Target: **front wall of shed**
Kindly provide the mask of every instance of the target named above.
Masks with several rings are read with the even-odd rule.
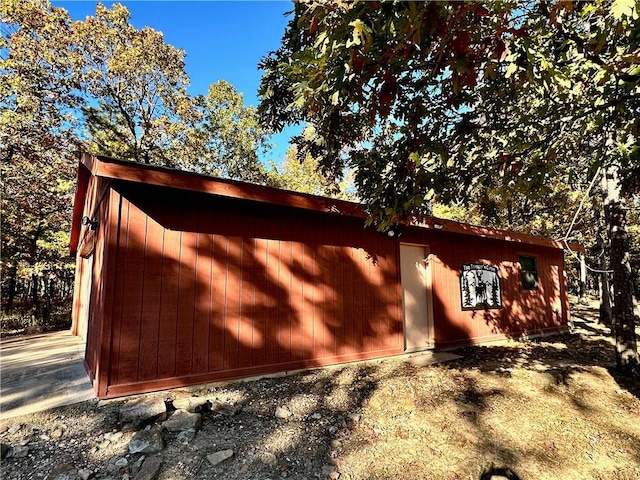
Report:
[[[569,315],[564,276],[562,250],[488,238],[426,230],[410,232],[404,237],[429,246],[433,280],[433,305],[436,347],[444,347],[556,332],[567,328]],[[496,309],[462,310],[461,305],[460,273],[463,264],[471,263],[492,265],[498,267],[502,290],[502,308]],[[520,267],[517,261],[519,255],[534,256],[537,260],[539,287],[535,290],[524,290],[521,285]]]
[[[347,217],[149,188],[132,189],[123,184],[115,189],[118,222],[111,311],[108,384],[101,396],[112,396],[228,378],[401,353],[403,346],[402,314],[396,244],[382,235],[363,229],[362,220]]]

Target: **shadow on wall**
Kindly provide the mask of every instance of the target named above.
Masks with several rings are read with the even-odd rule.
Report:
[[[257,205],[241,222],[236,219],[238,204],[191,194],[165,200],[166,191],[150,189],[134,194],[123,187],[122,229],[117,240],[122,248],[114,262],[123,276],[115,285],[112,365],[116,365],[120,383],[144,381],[166,376],[195,376],[211,371],[252,369],[269,361],[279,365],[305,361],[311,366],[335,355],[349,355],[361,348],[374,352],[402,348],[402,327],[394,249],[396,245],[379,235],[367,235],[359,222],[280,208],[281,218],[273,218],[270,211]],[[365,409],[384,381],[398,379],[410,388],[419,387],[426,375],[411,365],[383,371],[380,366],[360,365],[303,373],[292,379],[269,379],[214,388],[212,392],[234,397],[228,415],[217,410],[217,422],[204,422],[203,434],[211,433],[217,441],[216,448],[234,448],[236,453],[232,469],[257,464],[256,447],[268,446],[275,455],[275,465],[258,467],[295,478],[303,467],[313,476],[333,459],[335,448],[328,439],[330,431],[347,450],[368,450],[369,444],[348,441],[354,427],[348,417]],[[491,401],[501,396],[501,389],[483,387],[475,377],[477,371],[505,375],[514,362],[534,368],[544,364],[557,385],[571,384],[571,376],[599,362],[597,352],[606,342],[588,355],[584,344],[570,350],[535,342],[522,351],[509,347],[471,348],[460,350],[466,358],[442,369],[454,369],[462,387],[449,391],[436,386],[406,408],[408,416],[417,411],[426,417],[444,400],[452,405],[457,394],[474,405],[474,414],[462,417],[477,434],[478,444],[467,444],[469,454],[482,457],[493,453],[516,471],[519,460],[538,454],[536,450],[519,451],[505,439],[496,439],[482,418],[491,411]],[[490,312],[466,312],[494,332],[504,331],[505,325]],[[295,414],[290,421],[281,422],[272,415],[277,405],[287,405]],[[441,430],[423,431],[425,448],[440,445]],[[452,323],[458,338],[472,338],[473,332],[462,323]],[[218,471],[204,462],[200,478],[214,478]],[[405,401],[392,389],[388,388],[387,406]],[[555,466],[560,452],[555,456],[537,459],[543,466]],[[588,407],[577,397],[571,397],[576,413]],[[196,450],[207,451],[212,445],[193,445]],[[371,442],[384,442],[384,435],[375,435]],[[434,301],[444,306],[446,301],[434,294]],[[248,425],[259,425],[262,431],[249,431]],[[505,312],[514,312],[515,306],[504,305]],[[239,432],[250,440],[243,443]],[[532,300],[525,308],[536,307]],[[567,346],[574,337],[565,338]],[[178,470],[174,478],[185,474]],[[181,463],[176,468],[188,468]]]
[[[476,247],[478,258],[448,258],[446,248],[440,248],[444,253],[439,255],[435,262],[434,276],[438,275],[438,283],[433,292],[436,339],[436,345],[443,347],[461,345],[471,342],[476,343],[504,338],[516,338],[543,333],[553,333],[567,328],[563,320],[563,309],[560,265],[562,253],[549,250],[538,256],[538,273],[540,281],[537,290],[526,290],[522,288],[519,267],[516,262],[504,259],[517,258],[517,246],[501,244],[496,244],[494,240],[483,239]],[[473,310],[462,310],[462,290],[459,282],[462,263],[492,264],[499,267],[499,274],[501,289],[501,308],[480,308]]]
[[[202,195],[171,192],[172,198],[166,199],[166,191],[150,187],[131,189],[120,185],[116,190],[122,194],[118,250],[115,261],[117,276],[114,293],[110,384],[123,385],[165,378],[190,377],[184,382],[197,383],[197,376],[213,372],[235,371],[238,376],[274,370],[274,365],[296,368],[319,365],[336,358],[351,360],[401,352],[403,347],[401,307],[394,242],[379,234],[362,228],[362,220],[255,204],[248,208],[246,203]]]

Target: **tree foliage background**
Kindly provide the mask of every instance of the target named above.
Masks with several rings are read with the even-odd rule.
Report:
[[[72,21],[64,9],[54,7],[46,0],[0,0],[0,18],[2,29],[0,44],[0,146],[2,185],[2,254],[1,263],[3,327],[21,326],[25,323],[38,323],[46,327],[57,322],[68,322],[75,264],[68,254],[70,224],[77,159],[76,152],[80,151],[262,183],[273,181],[258,159],[258,152],[267,140],[254,109],[244,105],[241,95],[226,81],[212,84],[206,97],[190,97],[186,91],[189,79],[185,71],[184,52],[165,43],[161,32],[148,28],[137,29],[131,25],[129,11],[119,3],[107,8],[98,3],[95,15],[80,21]]]
[[[126,7],[97,5],[95,16],[73,22],[64,9],[52,7],[47,0],[0,0],[2,31],[0,47],[0,146],[2,185],[2,284],[5,312],[17,302],[38,318],[49,318],[57,305],[68,305],[74,263],[66,254],[77,149],[315,193],[356,196],[365,202],[371,221],[380,228],[434,213],[461,220],[581,241],[590,251],[592,265],[604,270],[614,269],[614,325],[621,350],[638,359],[627,328],[633,324],[633,272],[638,270],[637,230],[640,151],[637,140],[640,115],[640,6],[637,0],[522,2],[512,0],[490,3],[442,1],[414,2],[297,2],[280,49],[266,56],[260,66],[264,70],[259,111],[244,105],[241,94],[226,82],[213,83],[205,96],[189,97],[183,52],[165,43],[160,32],[132,27]],[[307,125],[281,167],[265,168],[256,153],[267,143],[267,133],[303,121]]]

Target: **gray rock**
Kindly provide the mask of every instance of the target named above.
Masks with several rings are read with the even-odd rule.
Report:
[[[277,418],[284,419],[290,417],[292,414],[290,410],[285,406],[278,406],[275,411],[275,415]]]
[[[180,432],[177,437],[177,441],[182,444],[185,445],[189,443],[194,439],[196,434],[196,430],[191,428],[190,429]]]
[[[335,435],[339,430],[339,428],[333,425],[328,428],[328,432],[332,435]]]
[[[128,461],[126,458],[122,457],[120,458],[119,458],[115,461],[115,465],[120,468],[126,467],[128,465]]]
[[[29,452],[29,447],[27,446],[17,446],[13,448],[13,455],[11,455],[15,458],[23,458],[27,456]]]
[[[81,480],[88,480],[95,477],[95,473],[88,469],[81,469],[79,470],[78,471],[78,476],[79,476]]]
[[[21,424],[15,424],[10,427],[9,427],[7,431],[9,435],[16,433],[23,428],[23,425]]]
[[[191,413],[197,413],[208,410],[210,406],[208,399],[201,397],[184,397],[173,400],[173,406],[178,410],[182,410]]]
[[[77,480],[77,472],[72,466],[65,464],[57,464],[53,469],[50,474],[49,478],[53,480]]]
[[[234,416],[238,414],[242,411],[242,406],[234,403],[232,404],[228,404],[216,401],[211,404],[210,410],[227,416]]]
[[[67,471],[69,472],[64,472],[59,474],[55,476],[49,477],[53,480],[76,480],[77,478],[77,472],[73,471]]]
[[[233,450],[227,449],[228,450],[223,450],[207,455],[207,459],[212,466],[215,466],[232,457],[234,454]]]
[[[316,412],[311,415],[310,418],[314,420],[319,420],[323,417],[322,416],[321,414]]]
[[[348,417],[349,420],[353,423],[359,423],[361,419],[362,418],[360,414],[350,414]]]
[[[152,428],[143,430],[135,434],[129,444],[129,451],[131,454],[140,453],[156,453],[162,451],[165,445],[164,438],[162,434],[162,429],[159,427]]]
[[[201,414],[197,413],[191,413],[177,409],[168,420],[163,423],[164,428],[171,432],[179,432],[191,429],[198,430],[201,425]]]
[[[118,431],[116,432],[109,432],[104,434],[104,438],[110,442],[115,442],[120,439],[124,435],[122,431]]]
[[[121,470],[115,463],[116,459],[111,459],[105,468],[106,471],[111,474],[117,474]]]
[[[140,470],[145,459],[146,459],[145,455],[141,455],[137,460],[130,465],[129,470],[131,474],[135,476]]]
[[[152,456],[154,457],[149,457],[143,462],[139,472],[135,477],[134,480],[155,480],[158,476],[162,464],[162,460],[160,456]]]
[[[261,457],[262,462],[267,465],[273,466],[277,465],[278,461],[277,457],[274,453],[270,452],[265,452]]]
[[[125,403],[120,409],[119,414],[120,422],[123,424],[130,423],[137,425],[151,419],[162,419],[166,418],[166,406],[163,399],[142,397],[142,398]]]
[[[324,477],[328,477],[337,471],[337,470],[336,466],[332,465],[323,465],[322,468],[322,474]]]
[[[9,445],[2,443],[0,443],[0,460],[4,460],[8,456],[11,451],[11,447]]]

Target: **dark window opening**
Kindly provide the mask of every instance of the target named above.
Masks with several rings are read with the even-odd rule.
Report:
[[[521,274],[522,288],[526,290],[534,290],[538,288],[538,278],[536,262],[536,258],[528,256],[519,256],[518,261],[521,267]]]

